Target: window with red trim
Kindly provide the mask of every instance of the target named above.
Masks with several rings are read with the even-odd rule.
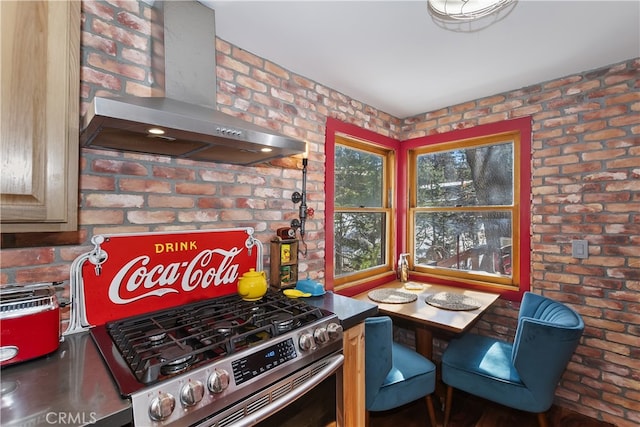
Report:
[[[407,251],[411,254],[410,265],[415,279],[451,285],[476,288],[508,294],[519,295],[530,287],[529,269],[530,249],[530,119],[520,119],[407,141],[403,145],[403,153],[406,157],[407,214],[406,227]]]
[[[394,262],[400,252],[410,253],[410,278],[414,280],[499,292],[506,298],[517,299],[530,287],[530,233],[531,119],[527,117],[429,136],[400,142],[334,119],[328,119],[326,137],[326,199],[327,223],[326,283],[329,289],[345,290],[348,295],[391,280],[395,277]],[[384,227],[377,228],[375,241],[380,244],[375,265],[356,271],[345,271],[344,265],[336,266],[337,250],[344,251],[336,235],[343,219],[364,216],[376,217]],[[349,177],[336,170],[336,157],[345,154],[364,153],[378,159],[376,206],[346,201],[345,193],[335,189],[336,184]]]

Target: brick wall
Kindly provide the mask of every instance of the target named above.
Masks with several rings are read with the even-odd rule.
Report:
[[[640,99],[638,95],[638,59],[576,75],[400,120],[219,39],[217,49],[218,109],[310,143],[308,205],[316,211],[307,228],[308,257],[301,259],[300,269],[321,280],[324,275],[324,125],[326,117],[333,117],[399,140],[527,115],[534,118],[533,159],[533,290],[569,303],[583,315],[588,329],[557,392],[558,404],[623,427],[640,424],[640,280],[639,273],[640,215]],[[80,199],[80,229],[71,245],[61,237],[48,237],[55,242],[42,247],[2,249],[0,283],[68,280],[70,262],[89,249],[88,239],[93,234],[242,226],[254,226],[259,239],[267,243],[276,228],[286,225],[298,213],[289,196],[301,185],[300,159],[290,158],[257,167],[241,167],[172,159],[166,157],[83,149],[81,154]],[[143,95],[158,94],[151,77],[149,8],[145,3],[128,1],[110,2],[83,1],[82,65],[81,76],[82,112],[94,95]],[[501,300],[476,327],[481,333],[512,338],[518,306]],[[584,261],[570,258],[571,239],[588,239],[591,256]]]
[[[640,107],[639,58],[600,69],[573,75],[408,118],[403,121],[402,140],[528,115],[533,118],[532,159],[532,291],[568,303],[583,315],[586,327],[581,343],[556,393],[560,404],[592,417],[602,419],[619,426],[640,425]],[[501,300],[498,305],[481,320],[477,327],[479,333],[512,339],[516,325],[517,305]],[[589,241],[589,257],[584,259],[571,258],[571,242],[575,238]],[[447,344],[440,342],[440,351]]]

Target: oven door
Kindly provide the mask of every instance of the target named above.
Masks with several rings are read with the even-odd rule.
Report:
[[[343,426],[342,368],[344,357],[340,352],[323,358],[247,398],[244,402],[239,402],[223,411],[195,425],[199,427],[222,426],[243,427],[247,426],[272,427],[339,427]]]

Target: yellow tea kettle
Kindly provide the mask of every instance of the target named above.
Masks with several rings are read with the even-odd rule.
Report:
[[[266,294],[268,287],[265,272],[263,271],[257,272],[252,267],[248,272],[244,273],[239,280],[237,287],[238,294],[246,301],[255,301],[260,299]]]

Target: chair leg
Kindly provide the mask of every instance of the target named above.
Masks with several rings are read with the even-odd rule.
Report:
[[[447,389],[445,405],[445,411],[444,418],[443,427],[447,427],[450,416],[451,408],[452,405],[453,387],[447,385]]]
[[[543,413],[538,413],[537,415],[539,427],[549,427],[548,420],[547,421],[546,413],[542,412]]]
[[[426,401],[429,414],[430,422],[432,427],[437,427],[437,426],[434,407],[433,402],[432,396],[431,394],[426,396]]]

